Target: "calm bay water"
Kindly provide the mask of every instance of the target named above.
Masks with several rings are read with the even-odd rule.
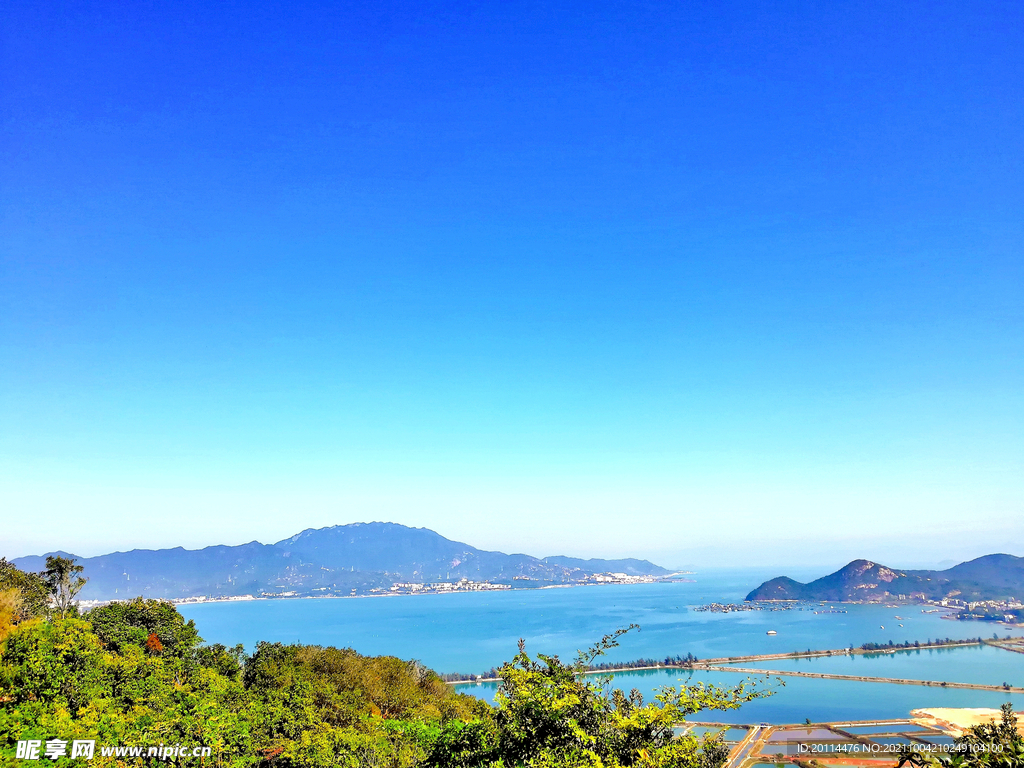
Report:
[[[883,606],[846,606],[847,614],[816,614],[811,610],[766,611],[719,614],[692,610],[703,603],[741,601],[746,592],[776,572],[739,569],[696,575],[694,583],[669,583],[374,598],[274,600],[180,606],[183,614],[195,620],[202,636],[209,642],[244,643],[250,651],[259,640],[351,647],[364,654],[387,654],[419,660],[439,672],[480,673],[512,657],[519,637],[526,638],[528,653],[554,653],[568,659],[612,630],[636,622],[642,630],[628,634],[607,659],[611,661],[692,653],[701,658],[846,647],[867,642],[910,641],[949,636],[957,639],[992,633],[989,625],[951,621],[908,607],[897,609],[902,621],[893,618],[897,611]]]
[[[1013,687],[1024,687],[1024,655],[991,646],[969,646],[965,647],[915,650],[890,653],[803,659],[788,659],[742,665],[748,668],[754,668],[836,674],[1000,685],[1007,682]]]
[[[612,630],[636,622],[642,630],[628,634],[607,658],[611,661],[693,654],[701,658],[858,646],[863,643],[991,636],[993,625],[951,621],[913,607],[834,606],[848,613],[815,613],[819,606],[798,610],[719,614],[692,610],[700,604],[739,602],[750,589],[776,573],[740,569],[695,575],[695,582],[373,598],[273,600],[181,606],[182,614],[195,620],[202,636],[209,642],[242,643],[251,651],[259,640],[351,647],[369,655],[387,654],[419,660],[439,672],[480,673],[513,657],[519,637],[526,638],[528,653],[554,653],[568,659]],[[1024,709],[1024,696],[993,692],[789,677],[769,684],[776,694],[733,711],[700,713],[695,719],[742,723],[763,722],[784,723],[906,717],[912,709],[934,707],[996,707],[1010,699],[1017,710]],[[979,683],[1024,685],[1024,655],[986,647],[807,660],[781,660],[760,665],[769,668]],[[703,681],[730,686],[750,677],[741,673],[646,670],[615,674],[612,685],[628,690],[635,687],[649,699],[660,686]],[[486,683],[458,686],[463,691],[491,700],[498,686]],[[998,627],[1000,634],[1020,634]]]
[[[998,708],[1004,701],[1011,701],[1018,712],[1024,709],[1024,695],[997,692],[890,684],[796,678],[777,678],[767,683],[760,678],[738,673],[708,672],[682,673],[678,670],[640,670],[614,674],[611,686],[628,691],[635,688],[650,700],[659,687],[703,682],[732,687],[744,680],[750,680],[762,689],[775,691],[772,696],[747,703],[737,710],[723,711],[703,711],[688,719],[729,723],[803,723],[808,717],[814,722],[906,718],[913,709],[944,707],[975,707]],[[491,701],[497,689],[497,683],[458,685],[459,690]]]

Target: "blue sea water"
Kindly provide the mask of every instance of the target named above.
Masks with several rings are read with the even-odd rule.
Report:
[[[924,649],[884,653],[797,659],[786,659],[744,664],[744,668],[753,668],[835,674],[1000,685],[1008,682],[1011,686],[1024,688],[1024,654],[1008,651],[990,645],[950,648]]]
[[[627,635],[606,658],[613,661],[692,654],[702,658],[846,647],[867,642],[912,641],[940,637],[966,638],[991,633],[991,625],[946,620],[910,607],[898,609],[904,620],[897,622],[891,607],[862,605],[838,606],[849,613],[815,613],[813,609],[730,613],[697,612],[693,608],[704,603],[741,601],[745,593],[775,573],[739,568],[695,575],[693,583],[666,583],[363,598],[286,599],[182,605],[182,614],[195,620],[204,639],[231,645],[241,642],[250,650],[261,640],[350,647],[367,655],[387,654],[415,659],[440,672],[482,673],[515,655],[518,638],[525,638],[528,652],[556,654],[567,660],[609,632],[634,622],[642,628]]]
[[[747,703],[734,711],[703,711],[688,719],[692,720],[729,723],[803,723],[808,718],[813,722],[907,718],[913,709],[945,707],[981,707],[997,709],[1004,701],[1011,701],[1017,711],[1024,709],[1024,695],[998,692],[907,685],[785,677],[770,679],[739,673],[709,672],[684,673],[679,670],[661,669],[615,673],[609,686],[627,691],[635,688],[649,701],[660,687],[702,683],[731,687],[747,680],[760,690],[771,691],[773,695]],[[472,683],[457,686],[458,690],[492,701],[498,687],[497,683]]]
[[[351,647],[364,654],[415,658],[439,672],[481,673],[514,656],[519,638],[525,638],[528,653],[557,654],[568,660],[609,632],[635,622],[642,628],[626,635],[606,660],[615,661],[693,654],[701,658],[858,646],[862,644],[989,636],[996,628],[1001,636],[1020,633],[987,624],[946,620],[917,608],[856,605],[834,607],[847,613],[822,613],[818,604],[801,610],[718,613],[695,611],[694,607],[711,602],[739,602],[750,589],[775,573],[736,569],[695,575],[693,583],[668,583],[373,598],[271,600],[183,605],[182,614],[195,620],[205,640],[233,645],[241,641],[251,651],[259,640]],[[765,684],[774,694],[732,711],[701,713],[693,719],[733,723],[826,721],[907,717],[912,709],[936,707],[997,707],[1009,699],[1018,710],[1024,709],[1024,696],[1000,692],[786,677]],[[762,667],[916,679],[1024,685],[1024,655],[989,647],[767,662]],[[640,670],[615,674],[611,685],[628,690],[636,687],[648,699],[662,686],[702,682],[730,686],[750,677],[743,673]],[[498,687],[491,682],[459,686],[459,690],[491,700]]]

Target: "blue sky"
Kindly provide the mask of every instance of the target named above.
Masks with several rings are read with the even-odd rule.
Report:
[[[0,36],[0,555],[274,541],[307,527],[377,519],[427,527],[477,546],[542,555],[646,556],[669,565],[840,563],[859,555],[901,566],[1006,551],[1020,555],[1024,521],[1024,15],[1015,3],[566,3],[132,4],[7,2]]]

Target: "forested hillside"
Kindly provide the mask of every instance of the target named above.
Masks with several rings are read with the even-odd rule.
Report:
[[[70,559],[50,558],[44,573],[30,575],[0,560],[0,764],[13,764],[17,742],[56,750],[55,765],[81,764],[69,756],[75,742],[95,742],[95,766],[126,765],[111,749],[162,745],[211,749],[206,765],[311,768],[350,766],[469,768],[473,766],[626,766],[718,768],[727,752],[717,739],[674,738],[673,724],[702,709],[732,709],[760,694],[748,688],[680,687],[645,703],[637,693],[609,692],[581,672],[618,640],[610,635],[571,665],[549,656],[529,657],[523,648],[498,671],[504,684],[494,707],[453,690],[432,671],[412,660],[364,656],[352,649],[260,643],[249,656],[243,648],[204,644],[193,622],[184,620],[171,603],[140,598],[79,612],[73,600],[86,578]]]

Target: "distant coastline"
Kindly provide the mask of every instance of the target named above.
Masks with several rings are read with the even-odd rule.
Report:
[[[178,598],[153,598],[178,606],[229,603],[246,603],[260,601],[305,600],[383,598],[408,596],[449,595],[488,592],[529,591],[557,589],[591,587],[627,586],[641,584],[672,583],[697,583],[694,579],[673,578],[677,575],[694,575],[693,572],[682,572],[666,577],[626,581],[585,582],[570,584],[553,584],[541,586],[503,586],[499,588],[481,589],[418,590],[414,591],[385,591],[345,595],[335,594],[312,595],[308,594],[273,594],[224,596],[201,596]],[[78,606],[87,609],[117,602],[128,602],[143,596],[136,596],[106,600],[78,600]]]

